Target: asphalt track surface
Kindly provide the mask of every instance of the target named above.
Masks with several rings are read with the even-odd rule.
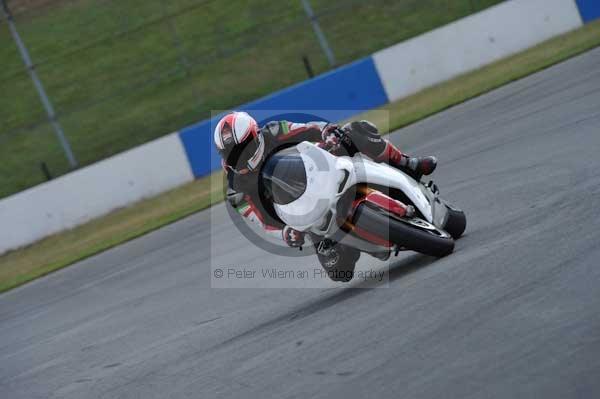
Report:
[[[388,283],[373,289],[364,289],[360,280],[341,288],[305,289],[211,289],[211,241],[216,262],[239,264],[272,260],[241,237],[217,206],[215,223],[209,224],[210,212],[203,212],[0,296],[0,398],[234,398],[269,397],[375,398],[506,397],[591,398],[600,394],[600,250],[598,229],[600,214],[600,48],[397,132],[391,138],[415,154],[438,154],[441,164],[434,177],[444,196],[462,207],[469,216],[467,234],[458,241],[454,255],[438,260],[412,253],[402,254],[391,263]],[[359,267],[387,268],[364,255]],[[315,262],[309,258],[279,259],[283,262]]]

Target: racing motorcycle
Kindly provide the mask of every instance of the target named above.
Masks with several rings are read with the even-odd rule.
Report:
[[[364,252],[380,259],[386,259],[393,253],[409,250],[436,257],[443,257],[453,252],[455,240],[463,234],[466,226],[465,213],[440,197],[438,187],[431,181],[426,184],[416,180],[407,174],[384,163],[378,163],[358,151],[354,156],[337,156],[311,142],[304,142],[278,152],[267,159],[260,176],[262,183],[272,200],[276,214],[287,225],[309,234],[318,255],[327,255],[330,250],[340,244],[355,249],[354,254]],[[347,262],[347,267],[353,271],[357,256],[343,260],[329,257],[327,261],[332,266]],[[328,263],[322,265],[327,269]]]

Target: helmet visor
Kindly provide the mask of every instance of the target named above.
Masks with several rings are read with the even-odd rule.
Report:
[[[261,134],[256,137],[252,137],[244,143],[241,143],[233,147],[226,157],[226,167],[235,173],[242,174],[257,170],[261,162],[264,158],[265,145],[264,138]]]

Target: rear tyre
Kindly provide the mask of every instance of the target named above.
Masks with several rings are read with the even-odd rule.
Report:
[[[419,218],[405,219],[406,218],[399,219],[382,209],[378,209],[362,204],[357,209],[355,213],[354,222],[355,226],[370,233],[374,234],[404,248],[435,257],[443,257],[453,252],[454,246],[454,240],[449,234],[442,230]]]
[[[464,212],[447,207],[448,213],[448,218],[444,227],[444,230],[448,232],[455,240],[462,236],[466,228],[466,217]]]

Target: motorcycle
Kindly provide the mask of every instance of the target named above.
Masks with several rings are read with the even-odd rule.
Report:
[[[260,176],[264,188],[273,201],[275,212],[282,221],[295,229],[309,234],[318,255],[323,257],[322,265],[325,269],[337,267],[345,271],[352,271],[360,253],[364,252],[380,259],[386,259],[393,253],[409,250],[436,257],[443,257],[453,252],[456,239],[462,235],[466,227],[465,213],[441,198],[437,186],[431,181],[426,184],[416,180],[407,174],[386,164],[375,162],[359,151],[353,156],[337,156],[311,142],[303,142],[278,152],[267,159]],[[338,257],[330,255],[335,248],[349,248],[351,251],[338,251]],[[346,272],[338,281],[350,281]]]

